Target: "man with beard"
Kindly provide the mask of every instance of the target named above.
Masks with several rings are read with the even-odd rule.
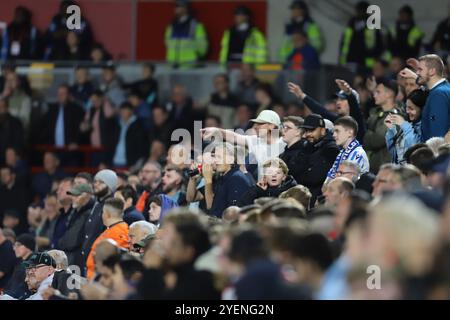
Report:
[[[140,179],[143,190],[137,202],[136,207],[137,210],[142,213],[148,212],[148,207],[146,207],[147,200],[154,195],[158,194],[162,192],[161,173],[161,166],[159,163],[152,161],[148,161],[141,170],[139,174]],[[135,190],[139,193],[140,190]]]
[[[311,204],[315,203],[317,197],[321,195],[321,187],[326,178],[328,170],[332,165],[334,160],[339,152],[339,150],[331,134],[326,130],[324,118],[317,114],[312,114],[305,118],[304,123],[300,127],[305,131],[304,135],[306,142],[302,152],[298,156],[296,161],[297,165],[295,169],[295,178],[298,179],[297,183],[303,185],[309,189],[312,195]]]
[[[94,195],[96,196],[97,200],[86,222],[84,232],[84,240],[81,252],[83,265],[81,266],[81,270],[86,271],[84,265],[89,254],[93,243],[104,230],[105,228],[102,221],[103,206],[106,200],[112,197],[117,187],[117,176],[115,172],[111,170],[106,169],[98,172],[94,178]]]
[[[165,167],[165,171],[162,180],[162,193],[166,195],[181,206],[187,205],[186,196],[186,192],[182,191],[183,181],[183,174],[181,170],[177,167],[173,165],[168,165]]]
[[[444,76],[444,64],[442,60],[439,56],[432,54],[419,57],[419,64],[417,70],[418,76],[417,83],[420,85],[426,85],[430,92],[422,113],[422,141],[425,141],[433,137],[444,137],[450,129],[450,85]]]

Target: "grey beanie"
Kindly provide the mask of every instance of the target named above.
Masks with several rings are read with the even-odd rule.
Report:
[[[105,169],[100,171],[95,175],[94,180],[94,181],[99,180],[106,184],[111,191],[115,192],[117,188],[118,179],[117,175],[114,171],[107,169]]]

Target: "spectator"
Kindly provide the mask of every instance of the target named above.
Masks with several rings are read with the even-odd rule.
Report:
[[[89,60],[89,48],[82,47],[80,43],[80,37],[75,31],[71,31],[67,33],[66,40],[66,47],[64,51],[60,57],[53,57],[52,60],[61,60],[78,61]]]
[[[293,45],[293,49],[289,53],[286,58],[284,67],[286,69],[298,71],[304,70],[309,71],[318,69],[320,66],[319,56],[316,50],[313,46],[308,43],[308,37],[306,33],[300,30],[294,30],[291,35]]]
[[[364,137],[364,147],[369,153],[371,172],[377,173],[380,166],[384,163],[390,162],[391,158],[387,148],[385,139],[387,128],[384,122],[387,116],[391,113],[398,114],[399,110],[396,107],[395,99],[398,92],[398,85],[394,80],[380,79],[377,84],[376,91],[374,95],[375,103],[377,107],[371,110],[370,115],[367,121],[367,131]]]
[[[77,104],[72,101],[70,95],[70,89],[68,85],[64,84],[59,86],[57,96],[57,103],[49,105],[49,110],[44,117],[41,127],[42,127],[42,143],[56,146],[57,147],[63,147],[76,148],[80,143],[80,125],[84,116],[84,110]]]
[[[7,210],[13,209],[18,212],[20,221],[20,225],[22,229],[26,228],[27,223],[26,218],[26,213],[27,207],[30,201],[29,192],[26,185],[24,181],[18,180],[15,172],[13,168],[6,166],[0,169],[1,182],[0,189],[0,221],[3,221],[3,216]]]
[[[142,65],[142,74],[143,78],[128,84],[124,84],[123,87],[124,89],[128,89],[132,92],[136,92],[143,101],[152,107],[156,106],[158,103],[158,81],[154,78],[155,70],[155,65],[151,63],[147,63]]]
[[[298,277],[297,281],[309,288],[314,296],[319,292],[325,274],[327,270],[333,262],[332,251],[329,241],[322,235],[317,233],[309,233],[311,234],[298,235],[294,241],[293,247],[294,261],[295,268],[298,272]]]
[[[140,95],[137,91],[132,91],[128,97],[128,101],[131,105],[135,114],[138,118],[145,130],[148,131],[153,127],[153,121],[152,106],[147,103]]]
[[[148,202],[149,202],[148,220],[159,228],[163,224],[164,219],[171,209],[176,208],[180,205],[168,196],[163,194],[161,194],[151,197]]]
[[[75,82],[70,88],[70,93],[73,98],[77,104],[83,106],[84,110],[87,111],[89,106],[90,97],[94,93],[95,87],[94,83],[91,81],[89,71],[86,67],[78,66],[75,70]]]
[[[142,213],[136,210],[135,206],[136,202],[136,192],[130,185],[126,185],[119,188],[115,193],[114,197],[123,201],[124,205],[123,219],[129,226],[138,221],[145,220],[145,219]]]
[[[207,209],[210,215],[221,218],[225,209],[231,206],[236,205],[241,197],[251,186],[249,181],[236,163],[237,163],[237,153],[232,145],[228,143],[223,143],[214,147],[213,164],[205,164],[202,168],[202,174],[205,180],[205,192],[204,196]],[[215,171],[220,177],[213,183],[213,175]]]
[[[226,30],[225,31],[221,41],[220,64],[233,63],[261,64],[266,62],[267,58],[266,40],[262,32],[252,25],[251,20],[251,11],[246,7],[240,6],[235,9],[234,14],[234,26]]]
[[[250,106],[245,104],[242,104],[237,107],[235,114],[236,119],[235,122],[238,125],[234,127],[235,132],[237,130],[247,131],[249,129],[250,121],[253,116],[253,112],[251,107]]]
[[[72,197],[72,208],[67,219],[66,227],[66,231],[58,241],[58,247],[66,253],[68,261],[68,265],[72,265],[82,266],[85,264],[81,261],[82,257],[81,252],[84,239],[82,238],[85,224],[95,203],[93,196],[94,190],[90,184],[82,184],[76,185],[74,184],[68,192],[67,190],[67,194]]]
[[[23,262],[28,260],[32,256],[35,249],[36,244],[34,238],[30,235],[24,234],[18,236],[14,245],[14,249],[15,255],[18,260],[14,267],[13,275],[4,289],[4,294],[19,300],[23,300],[31,296],[32,292],[28,288],[26,282],[25,283],[26,275],[25,268]]]
[[[162,192],[170,198],[181,206],[186,204],[186,195],[184,191],[182,191],[183,183],[183,177],[184,179],[183,172],[179,168],[172,164],[168,164],[164,169],[164,174],[161,179],[162,187]]]
[[[309,210],[311,206],[310,201],[312,197],[312,195],[308,188],[302,185],[297,185],[281,193],[279,196],[280,199],[291,199],[295,200],[302,205],[307,210]]]
[[[12,243],[6,238],[3,232],[2,228],[0,228],[0,288],[3,289],[9,281],[13,274],[15,262],[16,262],[16,256],[15,256]]]
[[[305,35],[307,40],[316,51],[319,54],[323,52],[325,46],[322,33],[319,27],[311,17],[307,4],[303,1],[295,0],[290,4],[291,16],[290,22],[285,25],[284,37],[282,46],[280,49],[280,60],[285,61],[290,53],[293,51],[294,43],[293,34],[300,31]]]
[[[41,212],[42,216],[42,220],[39,226],[36,230],[35,235],[36,235],[35,239],[37,247],[37,251],[44,251],[50,248],[51,242],[55,228],[55,225],[60,212],[59,211],[58,202],[56,192],[48,194],[44,200],[44,207]]]
[[[444,52],[450,52],[450,45],[447,40],[450,36],[450,24],[449,26],[450,18],[450,6],[449,4],[448,9],[447,17],[441,21],[439,23],[437,26],[429,45],[430,49],[432,50]]]
[[[82,263],[84,264],[90,253],[93,243],[100,235],[105,230],[105,226],[102,222],[102,216],[103,208],[107,199],[112,198],[117,186],[117,176],[115,172],[111,170],[106,169],[98,172],[97,173],[94,178],[94,194],[96,197],[96,202],[86,222],[84,230],[83,239],[84,239],[81,252],[82,258]],[[82,274],[86,274],[86,270],[84,270],[85,265],[81,265]]]
[[[260,113],[256,119],[252,119],[251,121],[254,125],[256,135],[244,135],[221,129],[215,128],[205,128],[201,130],[204,140],[211,139],[209,138],[218,135],[227,142],[234,143],[240,146],[244,146],[247,145],[249,150],[249,156],[248,160],[251,165],[257,165],[257,177],[262,178],[263,174],[262,166],[265,161],[279,156],[284,150],[286,144],[284,143],[279,135],[279,130],[281,126],[281,122],[279,116],[273,111],[269,110],[265,110]],[[254,170],[249,170],[250,172]]]
[[[404,158],[404,153],[412,146],[420,142],[421,142],[421,113],[427,99],[428,93],[422,90],[415,90],[407,98],[406,112],[407,120],[400,114],[388,114],[385,120],[385,123],[388,128],[385,138],[388,149],[392,156],[392,163],[403,164],[407,161]]]
[[[58,14],[53,17],[45,35],[46,41],[46,47],[44,55],[44,60],[48,60],[55,56],[59,56],[67,50],[67,36],[70,30],[67,27],[67,18],[71,15],[67,12],[67,8],[72,5],[76,5],[76,2],[71,0],[65,0],[60,3]],[[79,47],[80,47],[89,51],[92,45],[93,40],[93,36],[90,24],[86,21],[85,17],[81,16],[80,21],[80,28],[75,31],[79,38]]]
[[[324,192],[325,200],[325,205],[332,207],[336,207],[344,197],[350,194],[354,190],[355,186],[350,180],[344,177],[337,177],[328,183]]]
[[[170,25],[165,29],[166,61],[175,68],[189,68],[196,67],[200,61],[205,57],[208,49],[208,40],[205,28],[202,23],[192,17],[189,7],[188,1],[184,0],[177,0],[175,3],[175,17]]]
[[[170,102],[166,105],[166,109],[169,113],[169,120],[172,124],[174,128],[180,128],[185,129],[192,133],[193,131],[194,115],[192,98],[189,96],[185,87],[181,85],[175,85],[172,90]]]
[[[139,190],[141,194],[136,205],[136,209],[141,213],[148,212],[148,208],[146,205],[148,199],[152,196],[158,194],[162,193],[161,175],[162,177],[162,169],[160,164],[156,162],[147,162],[140,171],[140,181],[142,190]]]
[[[361,173],[369,172],[370,168],[369,162],[365,151],[356,138],[358,127],[357,122],[352,118],[348,116],[338,119],[335,123],[333,136],[338,146],[342,148],[337,156],[333,165],[327,175],[327,179],[324,184],[325,185],[331,180],[335,178],[339,166],[343,161],[348,160],[357,163],[361,170]]]
[[[14,19],[3,32],[2,39],[0,60],[29,60],[38,59],[42,56],[41,40],[41,36],[38,29],[32,25],[32,13],[28,8],[21,6],[16,6],[14,13]]]
[[[356,120],[360,129],[357,137],[361,142],[364,137],[366,130],[365,120],[360,107],[358,94],[355,90],[351,88],[349,84],[343,80],[337,79],[335,81],[340,90],[336,95],[336,113],[328,111],[326,107],[321,105],[311,97],[305,94],[300,86],[290,82],[288,84],[289,91],[292,93],[306,105],[313,113],[318,114],[334,123],[339,117],[351,115]]]
[[[15,148],[11,147],[6,149],[5,156],[5,162],[6,166],[11,166],[9,167],[13,168],[16,173],[16,179],[17,179],[28,184],[30,179],[30,174],[29,170],[30,170],[24,159],[19,155],[19,151]]]
[[[339,152],[339,150],[331,134],[325,128],[325,123],[322,117],[316,114],[312,114],[305,118],[304,122],[300,127],[304,132],[305,144],[302,152],[298,153],[298,158],[296,158],[296,165],[292,172],[293,176],[299,179],[298,183],[307,187],[310,191],[312,195],[311,204],[315,203],[317,197],[321,196],[321,188],[326,178],[327,174]],[[293,159],[289,162],[292,163]]]
[[[19,77],[15,72],[11,72],[6,75],[6,79],[3,91],[0,95],[0,99],[8,99],[9,112],[13,116],[18,118],[22,123],[25,132],[27,132],[29,127],[32,108],[31,103],[31,99],[29,95],[25,90],[24,84]]]
[[[384,50],[382,35],[381,31],[376,29],[371,30],[367,27],[367,23],[368,16],[367,9],[369,6],[368,2],[360,1],[355,5],[355,15],[350,20],[342,36],[339,57],[339,63],[342,65],[349,64],[355,64],[361,67],[371,68],[376,58],[380,57]]]
[[[291,175],[288,175],[288,167],[284,161],[278,158],[274,158],[265,162],[263,166],[264,170],[264,176],[263,181],[252,187],[246,192],[244,192],[239,202],[240,206],[244,206],[253,204],[255,199],[263,197],[278,197],[283,192],[297,185],[297,183]]]
[[[174,131],[174,127],[169,117],[169,115],[166,109],[161,107],[156,107],[152,109],[153,117],[152,115],[153,121],[153,125],[150,130],[150,141],[155,142],[153,141],[158,140],[162,142],[167,149],[172,143],[171,138],[172,132]]]
[[[260,114],[263,110],[273,110],[276,103],[278,102],[272,87],[269,83],[260,83],[256,89],[255,92],[255,98],[257,103],[257,107],[256,114]]]
[[[357,163],[349,160],[344,160],[346,161],[341,162],[336,173],[336,177],[344,177],[352,181],[355,185],[355,190],[362,190],[368,193],[368,194],[372,194],[372,185],[375,179],[375,175],[370,172],[362,173],[361,175],[361,169]]]
[[[162,259],[151,259],[152,253],[160,257],[156,252],[151,249],[144,256],[144,263],[148,269],[144,273],[143,278],[138,288],[138,294],[141,299],[190,299],[213,300],[220,298],[220,294],[214,286],[212,274],[208,271],[202,271],[194,269],[194,264],[199,257],[210,249],[211,245],[207,230],[200,222],[198,217],[191,213],[181,213],[171,219],[165,219],[164,228],[166,235],[159,247],[163,251],[166,258],[168,270],[174,272],[177,280],[173,286],[166,285],[164,278],[164,274],[161,263]]]
[[[94,43],[90,52],[90,59],[93,63],[97,65],[101,65],[106,62],[112,60],[112,56],[105,48],[103,44],[99,43]]]
[[[52,186],[55,181],[59,181],[67,177],[67,175],[60,167],[60,163],[59,159],[55,153],[49,152],[45,152],[43,158],[43,167],[44,171],[35,175],[32,180],[32,195],[34,199],[44,199],[46,195],[52,191]]]
[[[243,230],[235,235],[232,239],[227,254],[229,263],[231,263],[231,270],[237,270],[232,275],[235,280],[233,284],[234,291],[233,295],[235,299],[252,300],[290,299],[304,299],[308,297],[305,294],[289,286],[284,280],[279,266],[270,259],[268,248],[263,239],[256,230]]]
[[[215,76],[214,81],[215,92],[212,93],[210,99],[209,103],[207,107],[207,111],[208,115],[212,116],[216,116],[220,117],[223,127],[227,129],[230,129],[234,127],[234,117],[238,103],[238,98],[230,92],[229,82],[229,78],[227,74],[219,74]]]
[[[426,85],[429,91],[429,95],[422,112],[422,141],[425,141],[432,137],[443,137],[448,133],[450,126],[450,114],[449,110],[450,106],[450,98],[449,93],[450,89],[450,85],[446,80],[444,76],[444,67],[442,59],[436,55],[426,55],[419,58],[418,78],[417,81],[419,85]]]
[[[259,86],[260,82],[255,74],[255,64],[247,64],[243,63],[241,66],[240,80],[236,89],[235,94],[238,98],[241,104],[245,104],[249,106],[254,109],[256,108],[257,104],[255,93],[257,87]]]
[[[416,25],[414,19],[414,13],[412,8],[408,5],[404,5],[399,11],[395,27],[391,27],[388,37],[388,47],[392,55],[400,57],[406,60],[407,59],[412,56],[418,56],[421,48],[421,44],[424,34]]]
[[[300,127],[304,124],[304,119],[300,117],[288,116],[283,119],[282,134],[283,141],[287,144],[285,151],[280,155],[280,159],[284,161],[288,167],[290,173],[296,181],[301,181],[301,173],[297,171],[298,167],[298,160],[301,156],[304,151],[305,147],[305,140],[303,140],[304,133],[304,129]]]
[[[83,121],[80,125],[80,130],[82,134],[82,139],[84,143],[97,148],[103,147],[106,151],[93,154],[93,166],[97,166],[101,163],[109,163],[112,157],[112,153],[115,147],[115,136],[110,134],[116,130],[117,130],[117,122],[114,116],[115,114],[115,110],[109,102],[105,100],[104,94],[99,90],[95,90],[90,99],[91,103],[91,109],[86,113]]]
[[[129,245],[130,251],[135,252],[138,248],[140,242],[150,236],[154,236],[158,228],[153,224],[146,221],[142,220],[140,221],[136,221],[129,225]]]
[[[59,249],[59,241],[65,234],[68,228],[69,222],[68,222],[72,208],[72,198],[69,193],[73,186],[73,178],[66,178],[60,182],[57,189],[57,198],[59,206],[59,214],[56,221],[55,226],[51,240],[51,249]]]
[[[43,252],[44,253],[36,253],[31,255],[29,259],[24,262],[26,269],[26,282],[28,286],[29,290],[33,291],[34,293],[24,300],[43,300],[43,291],[45,290],[52,284],[56,266],[55,262],[51,256],[47,253]],[[0,300],[18,300],[8,295],[0,296]]]
[[[147,157],[148,147],[149,146],[146,133],[141,123],[138,119],[136,115],[133,114],[133,106],[129,103],[125,102],[120,107],[120,113],[119,124],[120,130],[117,135],[116,146],[113,158],[113,165],[116,167],[129,167],[134,165],[139,161],[141,161]]]
[[[114,107],[118,107],[126,100],[124,91],[122,89],[122,81],[116,72],[116,68],[114,64],[108,63],[102,66],[102,77],[99,88],[102,90],[106,98],[111,102]]]
[[[84,184],[91,185],[92,187],[93,182],[93,178],[91,174],[87,172],[80,172],[75,176],[74,181],[74,185],[79,185]]]
[[[111,239],[115,241],[120,248],[127,248],[129,243],[128,230],[128,225],[123,220],[123,200],[111,198],[106,200],[103,207],[102,218],[103,224],[107,229],[97,237],[93,243],[86,263],[87,269],[87,279],[93,279],[95,268],[94,256],[97,245],[104,239]]]
[[[0,163],[4,163],[5,159],[5,153],[7,149],[11,147],[19,150],[23,150],[25,146],[25,140],[23,127],[21,121],[17,118],[9,113],[8,101],[4,99],[0,99]]]

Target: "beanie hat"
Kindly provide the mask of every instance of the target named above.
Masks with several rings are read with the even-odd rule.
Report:
[[[117,188],[118,179],[117,175],[114,171],[107,169],[105,169],[100,171],[95,175],[94,180],[95,181],[99,180],[106,184],[111,191],[115,192]]]

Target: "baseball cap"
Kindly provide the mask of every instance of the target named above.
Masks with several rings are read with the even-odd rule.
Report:
[[[82,195],[80,194],[86,193],[93,194],[94,192],[92,186],[88,184],[78,184],[80,185],[75,185],[68,191],[67,192],[68,195],[77,196]]]
[[[27,248],[32,251],[34,251],[36,246],[35,237],[30,234],[20,234],[16,239],[16,243],[19,243]]]
[[[251,119],[250,122],[252,122],[262,124],[267,123],[276,125],[277,127],[281,127],[281,121],[279,115],[275,112],[271,110],[263,110],[258,116],[256,119]]]
[[[151,240],[155,239],[157,234],[151,233],[144,238],[138,242],[134,244],[134,247],[137,248],[145,248]]]
[[[44,252],[39,252],[31,255],[29,259],[23,262],[23,266],[26,268],[31,268],[41,264],[49,266],[56,267],[56,263],[55,261],[48,253]]]
[[[317,114],[311,114],[305,118],[304,124],[300,127],[306,129],[315,129],[319,127],[324,128],[325,128],[325,122],[322,116],[321,116]]]
[[[244,15],[248,17],[252,14],[251,13],[250,9],[244,6],[240,6],[238,7],[234,10],[234,14],[237,15]]]

